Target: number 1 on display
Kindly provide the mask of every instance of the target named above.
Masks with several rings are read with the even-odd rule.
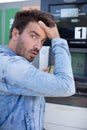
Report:
[[[87,32],[87,28],[85,27],[75,27],[75,39],[86,39]]]

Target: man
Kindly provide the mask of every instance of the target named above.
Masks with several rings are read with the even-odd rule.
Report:
[[[75,93],[75,89],[72,71],[71,64],[71,62],[69,50],[67,43],[67,41],[61,38],[60,38],[55,22],[54,18],[51,14],[44,12],[36,10],[32,10],[28,11],[21,11],[16,13],[13,24],[10,31],[9,42],[8,46],[7,47],[3,46],[0,47],[0,130],[43,130],[44,124],[44,120],[45,102],[44,97],[47,96],[52,96],[56,97],[57,96],[61,97],[65,96],[69,96]],[[51,39],[52,45],[52,50],[54,55],[55,61],[54,70],[54,74],[50,74],[47,72],[42,71],[36,68],[31,64],[34,59],[38,54],[46,38],[47,38]]]

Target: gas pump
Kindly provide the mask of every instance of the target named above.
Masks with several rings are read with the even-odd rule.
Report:
[[[86,122],[87,118],[87,73],[87,0],[45,0],[41,0],[41,10],[49,12],[55,17],[58,28],[61,38],[63,38],[67,40],[71,54],[72,61],[72,65],[75,83],[76,90],[76,94],[70,97],[63,98],[55,97],[47,97],[46,100],[47,104],[46,108],[45,123],[45,129],[48,130],[73,130],[86,130],[87,128]],[[52,55],[52,53],[49,59],[49,65],[53,67],[54,62]],[[47,41],[46,45],[50,44],[50,41]]]
[[[76,85],[76,95],[83,95],[87,96],[87,0],[61,0],[57,1],[57,0],[52,1],[50,0],[44,1],[42,0],[41,3],[41,10],[43,10],[49,12],[54,15],[55,19],[56,19],[56,23],[58,27],[59,32],[61,37],[62,38],[66,39],[68,42],[71,54],[72,60],[72,65],[74,77]],[[50,57],[49,64],[52,65],[54,64],[53,59],[54,58]],[[48,45],[49,41],[44,45]]]

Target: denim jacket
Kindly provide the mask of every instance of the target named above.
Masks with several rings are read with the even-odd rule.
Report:
[[[15,54],[13,51],[4,46],[0,46],[0,130],[43,130],[44,120],[45,102],[44,97],[48,96],[51,97],[57,97],[69,96],[75,93],[75,89],[74,82],[71,65],[71,59],[69,49],[66,40],[60,38],[56,38],[51,40],[52,44],[52,49],[55,59],[54,74],[50,74],[46,72],[44,72],[36,68],[28,61],[24,58]]]

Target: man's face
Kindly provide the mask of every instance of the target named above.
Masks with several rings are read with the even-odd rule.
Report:
[[[30,22],[26,27],[21,35],[18,35],[18,37],[16,43],[16,50],[15,50],[17,54],[26,58],[27,60],[32,61],[33,61],[33,60],[38,54],[43,44],[43,43],[46,39],[46,35],[44,30],[40,27],[38,23],[34,22]]]

